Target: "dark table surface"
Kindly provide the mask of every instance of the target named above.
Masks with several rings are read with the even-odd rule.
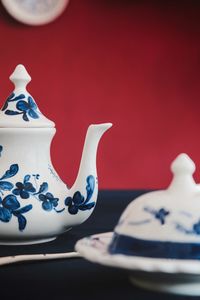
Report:
[[[123,270],[106,267],[91,263],[82,258],[28,262],[2,266],[0,268],[0,294],[2,299],[33,299],[93,299],[128,299],[148,300],[152,299],[156,300],[191,299],[192,297],[182,297],[145,291],[132,285],[129,281],[127,271]],[[73,251],[76,241],[83,237],[96,233],[112,231],[124,209],[131,200],[145,192],[146,191],[100,191],[97,205],[91,217],[83,224],[62,235],[52,242],[28,246],[0,246],[0,256],[35,253],[49,253]]]

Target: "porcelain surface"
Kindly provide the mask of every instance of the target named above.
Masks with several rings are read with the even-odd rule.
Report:
[[[159,258],[184,259],[200,259],[200,190],[199,185],[195,183],[192,175],[195,170],[195,163],[184,153],[178,156],[171,165],[171,169],[173,173],[173,178],[171,183],[167,189],[152,192],[144,194],[130,203],[122,215],[114,231],[115,233],[110,248],[111,253],[115,254],[119,253],[129,255]]]
[[[200,295],[200,261],[192,260],[173,259],[142,257],[132,256],[121,254],[110,254],[109,247],[112,241],[114,233],[112,232],[108,232],[106,233],[98,234],[81,239],[76,244],[75,249],[86,259],[94,263],[97,263],[103,265],[126,270],[129,275],[131,283],[140,287],[150,290],[180,295],[185,295],[196,296]]]
[[[69,2],[69,0],[33,0],[2,0],[1,2],[10,15],[17,20],[25,24],[35,26],[47,24],[53,21],[57,18],[63,13]]]
[[[200,191],[199,184],[196,184],[193,178],[193,174],[195,170],[195,164],[187,154],[182,153],[175,159],[171,165],[171,169],[173,173],[173,178],[171,183],[167,189],[163,190],[155,191],[144,194],[135,199],[127,206],[115,228],[113,233],[109,233],[92,236],[79,241],[76,245],[76,250],[89,260],[105,265],[126,269],[131,271],[131,282],[145,288],[164,292],[187,295],[200,295]]]
[[[18,65],[10,78],[16,87],[4,104],[0,112],[0,244],[29,244],[50,241],[69,229],[73,226],[80,224],[86,220],[92,212],[96,203],[98,191],[98,187],[96,167],[96,154],[99,141],[104,132],[113,125],[109,123],[90,125],[87,132],[85,141],[79,170],[77,178],[73,186],[69,189],[66,184],[62,181],[52,165],[50,154],[50,147],[52,139],[56,131],[54,122],[46,118],[39,109],[34,99],[26,90],[26,86],[31,79],[24,66]]]

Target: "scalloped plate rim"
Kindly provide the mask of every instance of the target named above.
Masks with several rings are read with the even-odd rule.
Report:
[[[200,261],[196,260],[165,259],[144,257],[131,256],[119,254],[112,255],[107,251],[107,247],[112,238],[113,232],[106,232],[104,233],[96,234],[81,239],[76,243],[75,248],[84,258],[94,263],[98,263],[102,265],[119,268],[125,269],[131,271],[138,271],[156,273],[156,272],[170,274],[200,275]],[[101,243],[101,249],[99,249],[92,244],[92,243],[96,242],[97,237]]]

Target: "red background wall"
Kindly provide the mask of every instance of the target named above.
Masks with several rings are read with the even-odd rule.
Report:
[[[98,157],[99,183],[101,188],[161,188],[167,186],[171,177],[169,166],[172,160],[181,152],[187,152],[200,167],[200,76],[200,2],[190,1],[82,0],[71,0],[65,12],[54,22],[45,26],[35,27],[26,26],[15,21],[0,7],[0,105],[12,90],[12,85],[8,79],[14,68],[19,63],[25,64],[32,78],[29,89],[43,112],[56,123],[57,132],[52,145],[52,159],[55,167],[60,175],[70,186],[73,182],[77,172],[86,130],[90,123],[113,122],[114,126],[104,135],[99,148]],[[198,167],[195,179],[200,180]]]

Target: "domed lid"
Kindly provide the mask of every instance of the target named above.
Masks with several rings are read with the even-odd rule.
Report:
[[[171,166],[173,174],[173,180],[166,190],[153,191],[142,195],[130,203],[122,215],[115,229],[113,239],[108,250],[113,254],[120,253],[125,255],[144,256],[158,258],[200,259],[200,185],[195,183],[192,175],[195,170],[195,163],[185,154],[180,154],[174,161]]]
[[[0,127],[9,128],[34,127],[55,127],[55,123],[48,119],[42,114],[33,98],[26,89],[27,84],[32,80],[30,76],[23,65],[19,64],[15,69],[13,73],[10,77],[10,79],[14,84],[15,88],[12,94],[8,97],[0,111]]]

